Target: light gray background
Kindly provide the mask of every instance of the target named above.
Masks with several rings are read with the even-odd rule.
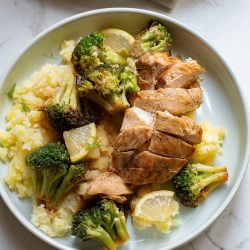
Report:
[[[221,54],[229,64],[238,78],[241,85],[248,99],[250,99],[250,85],[249,81],[250,63],[250,0],[176,0],[176,4],[171,13],[167,13],[167,10],[157,5],[145,0],[109,0],[7,0],[0,0],[0,75],[4,72],[13,61],[18,53],[23,49],[32,38],[51,25],[67,17],[87,10],[106,7],[132,7],[143,8],[158,11],[166,14],[182,22],[195,30],[208,40]],[[237,194],[226,210],[214,224],[196,240],[178,250],[215,250],[219,249],[232,250],[239,249],[250,250],[250,198],[249,194],[250,178],[250,168],[246,174],[245,178]],[[26,250],[33,249],[40,250],[45,249],[50,250],[54,249],[41,241],[27,231],[13,216],[8,210],[0,197],[0,250]]]

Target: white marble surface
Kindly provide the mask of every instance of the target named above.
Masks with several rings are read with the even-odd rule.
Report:
[[[217,49],[230,65],[238,78],[241,85],[249,100],[250,98],[250,86],[249,82],[250,56],[250,0],[177,0],[175,7],[168,15],[184,23],[198,32],[202,35]],[[9,64],[13,61],[16,56],[31,39],[49,26],[66,17],[91,9],[107,7],[136,7],[154,10],[166,13],[166,10],[148,1],[140,0],[123,0],[119,1],[115,0],[93,0],[89,1],[85,0],[0,0],[0,74],[6,70]],[[249,194],[250,178],[250,167],[236,196],[218,220],[204,233],[192,242],[179,250],[215,250],[219,249],[232,250],[239,249],[246,250],[250,250],[250,198]],[[40,250],[45,249],[52,250],[53,248],[47,245],[32,235],[20,224],[15,219],[6,207],[0,197],[0,249],[5,250],[26,250],[33,249]]]

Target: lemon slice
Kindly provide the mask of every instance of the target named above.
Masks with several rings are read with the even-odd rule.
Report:
[[[135,39],[130,34],[123,30],[114,28],[109,28],[101,31],[104,35],[105,39],[104,40],[104,46],[106,46],[113,50],[114,51],[121,54],[125,52],[125,53],[129,54],[132,45]]]
[[[165,190],[160,190],[162,191],[155,191],[147,194],[138,200],[134,211],[134,216],[137,217],[144,219],[148,221],[157,222],[164,222],[168,220],[171,216],[175,216],[178,212],[179,206],[177,202],[173,199],[174,192]]]
[[[85,158],[91,149],[90,145],[94,144],[96,141],[97,134],[96,129],[96,127],[94,123],[93,123],[88,124],[88,125],[67,131],[64,132],[63,135],[65,142],[67,148],[70,155],[70,158],[72,162],[73,163],[77,162]]]

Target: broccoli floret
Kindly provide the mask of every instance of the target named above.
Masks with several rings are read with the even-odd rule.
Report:
[[[183,205],[194,208],[198,206],[202,201],[206,199],[208,195],[213,189],[222,184],[228,180],[228,173],[226,167],[208,166],[200,164],[194,164],[190,163],[182,169],[172,180],[177,196]]]
[[[68,80],[66,84],[61,86],[57,89],[55,94],[48,100],[47,104],[43,107],[43,111],[46,115],[52,126],[57,130],[61,132],[86,125],[97,120],[97,117],[94,112],[82,112],[81,104],[80,104],[78,95],[76,87],[76,78],[72,75]]]
[[[108,47],[105,47],[104,42],[105,38],[103,33],[99,32],[95,32],[81,39],[77,44],[74,49],[71,60],[74,67],[77,73],[81,75],[85,74],[89,70],[103,63],[106,63],[114,65],[118,64],[123,66],[127,65],[126,59],[128,55],[122,55],[114,51]]]
[[[80,40],[74,49],[71,60],[74,66],[74,67],[79,74],[83,74],[87,70],[100,64],[101,62],[99,58],[98,57],[98,49],[100,49],[103,45],[104,35],[100,32],[94,32]]]
[[[107,64],[103,64],[98,66],[91,70],[82,77],[77,86],[78,90],[80,96],[89,99],[98,104],[109,113],[112,114],[127,108],[130,106],[126,95],[129,93],[133,93],[139,91],[135,75],[132,71],[128,70],[121,66],[112,66]]]
[[[123,211],[117,207],[115,203],[111,200],[103,199],[98,203],[94,206],[88,209],[82,209],[75,214],[73,218],[72,225],[72,234],[83,240],[94,239],[108,249],[113,250],[117,248],[119,244],[126,242],[130,238],[126,226],[126,220]]]
[[[35,196],[38,202],[45,204],[46,208],[53,209],[57,207],[58,205],[73,187],[75,187],[78,183],[84,179],[85,169],[85,163],[80,163],[76,165],[71,165],[69,154],[64,144],[57,142],[53,142],[39,148],[31,152],[26,158],[26,163],[30,171],[32,179],[34,190]]]
[[[161,52],[165,52],[171,55],[170,50],[170,49],[172,45],[172,39],[170,34],[167,29],[163,24],[158,21],[154,20],[151,20],[148,24],[148,25],[136,38],[136,39],[132,45],[131,56],[137,58],[149,51]]]

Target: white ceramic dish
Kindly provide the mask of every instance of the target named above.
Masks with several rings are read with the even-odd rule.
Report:
[[[230,69],[216,51],[203,39],[193,31],[176,21],[163,15],[153,12],[138,9],[118,8],[104,9],[86,12],[66,19],[46,30],[31,42],[6,74],[1,84],[0,96],[1,100],[0,111],[0,127],[4,129],[4,115],[11,104],[5,94],[12,83],[19,83],[30,76],[32,72],[46,63],[60,63],[59,51],[61,42],[67,39],[77,38],[90,32],[109,27],[115,27],[124,29],[133,34],[138,33],[149,19],[153,18],[158,19],[166,24],[173,37],[175,52],[197,59],[206,69],[202,86],[204,90],[203,98],[204,102],[197,112],[198,121],[208,120],[216,125],[226,127],[226,137],[224,145],[224,155],[218,158],[216,163],[229,166],[229,181],[210,195],[206,202],[196,209],[181,208],[179,217],[181,225],[173,229],[172,233],[168,235],[161,234],[153,230],[138,231],[133,228],[129,219],[128,224],[131,239],[128,243],[120,247],[120,249],[135,249],[139,250],[160,249],[171,249],[186,243],[202,232],[219,216],[234,196],[242,180],[247,167],[249,152],[249,133],[248,129],[249,123],[247,116],[247,105],[242,95],[238,84]],[[53,239],[45,235],[30,223],[31,205],[30,200],[19,200],[15,193],[10,192],[2,180],[7,170],[7,166],[0,166],[0,192],[3,199],[16,218],[31,232],[49,244],[60,249],[96,249],[100,248],[94,243],[90,242],[83,243],[70,236]]]

